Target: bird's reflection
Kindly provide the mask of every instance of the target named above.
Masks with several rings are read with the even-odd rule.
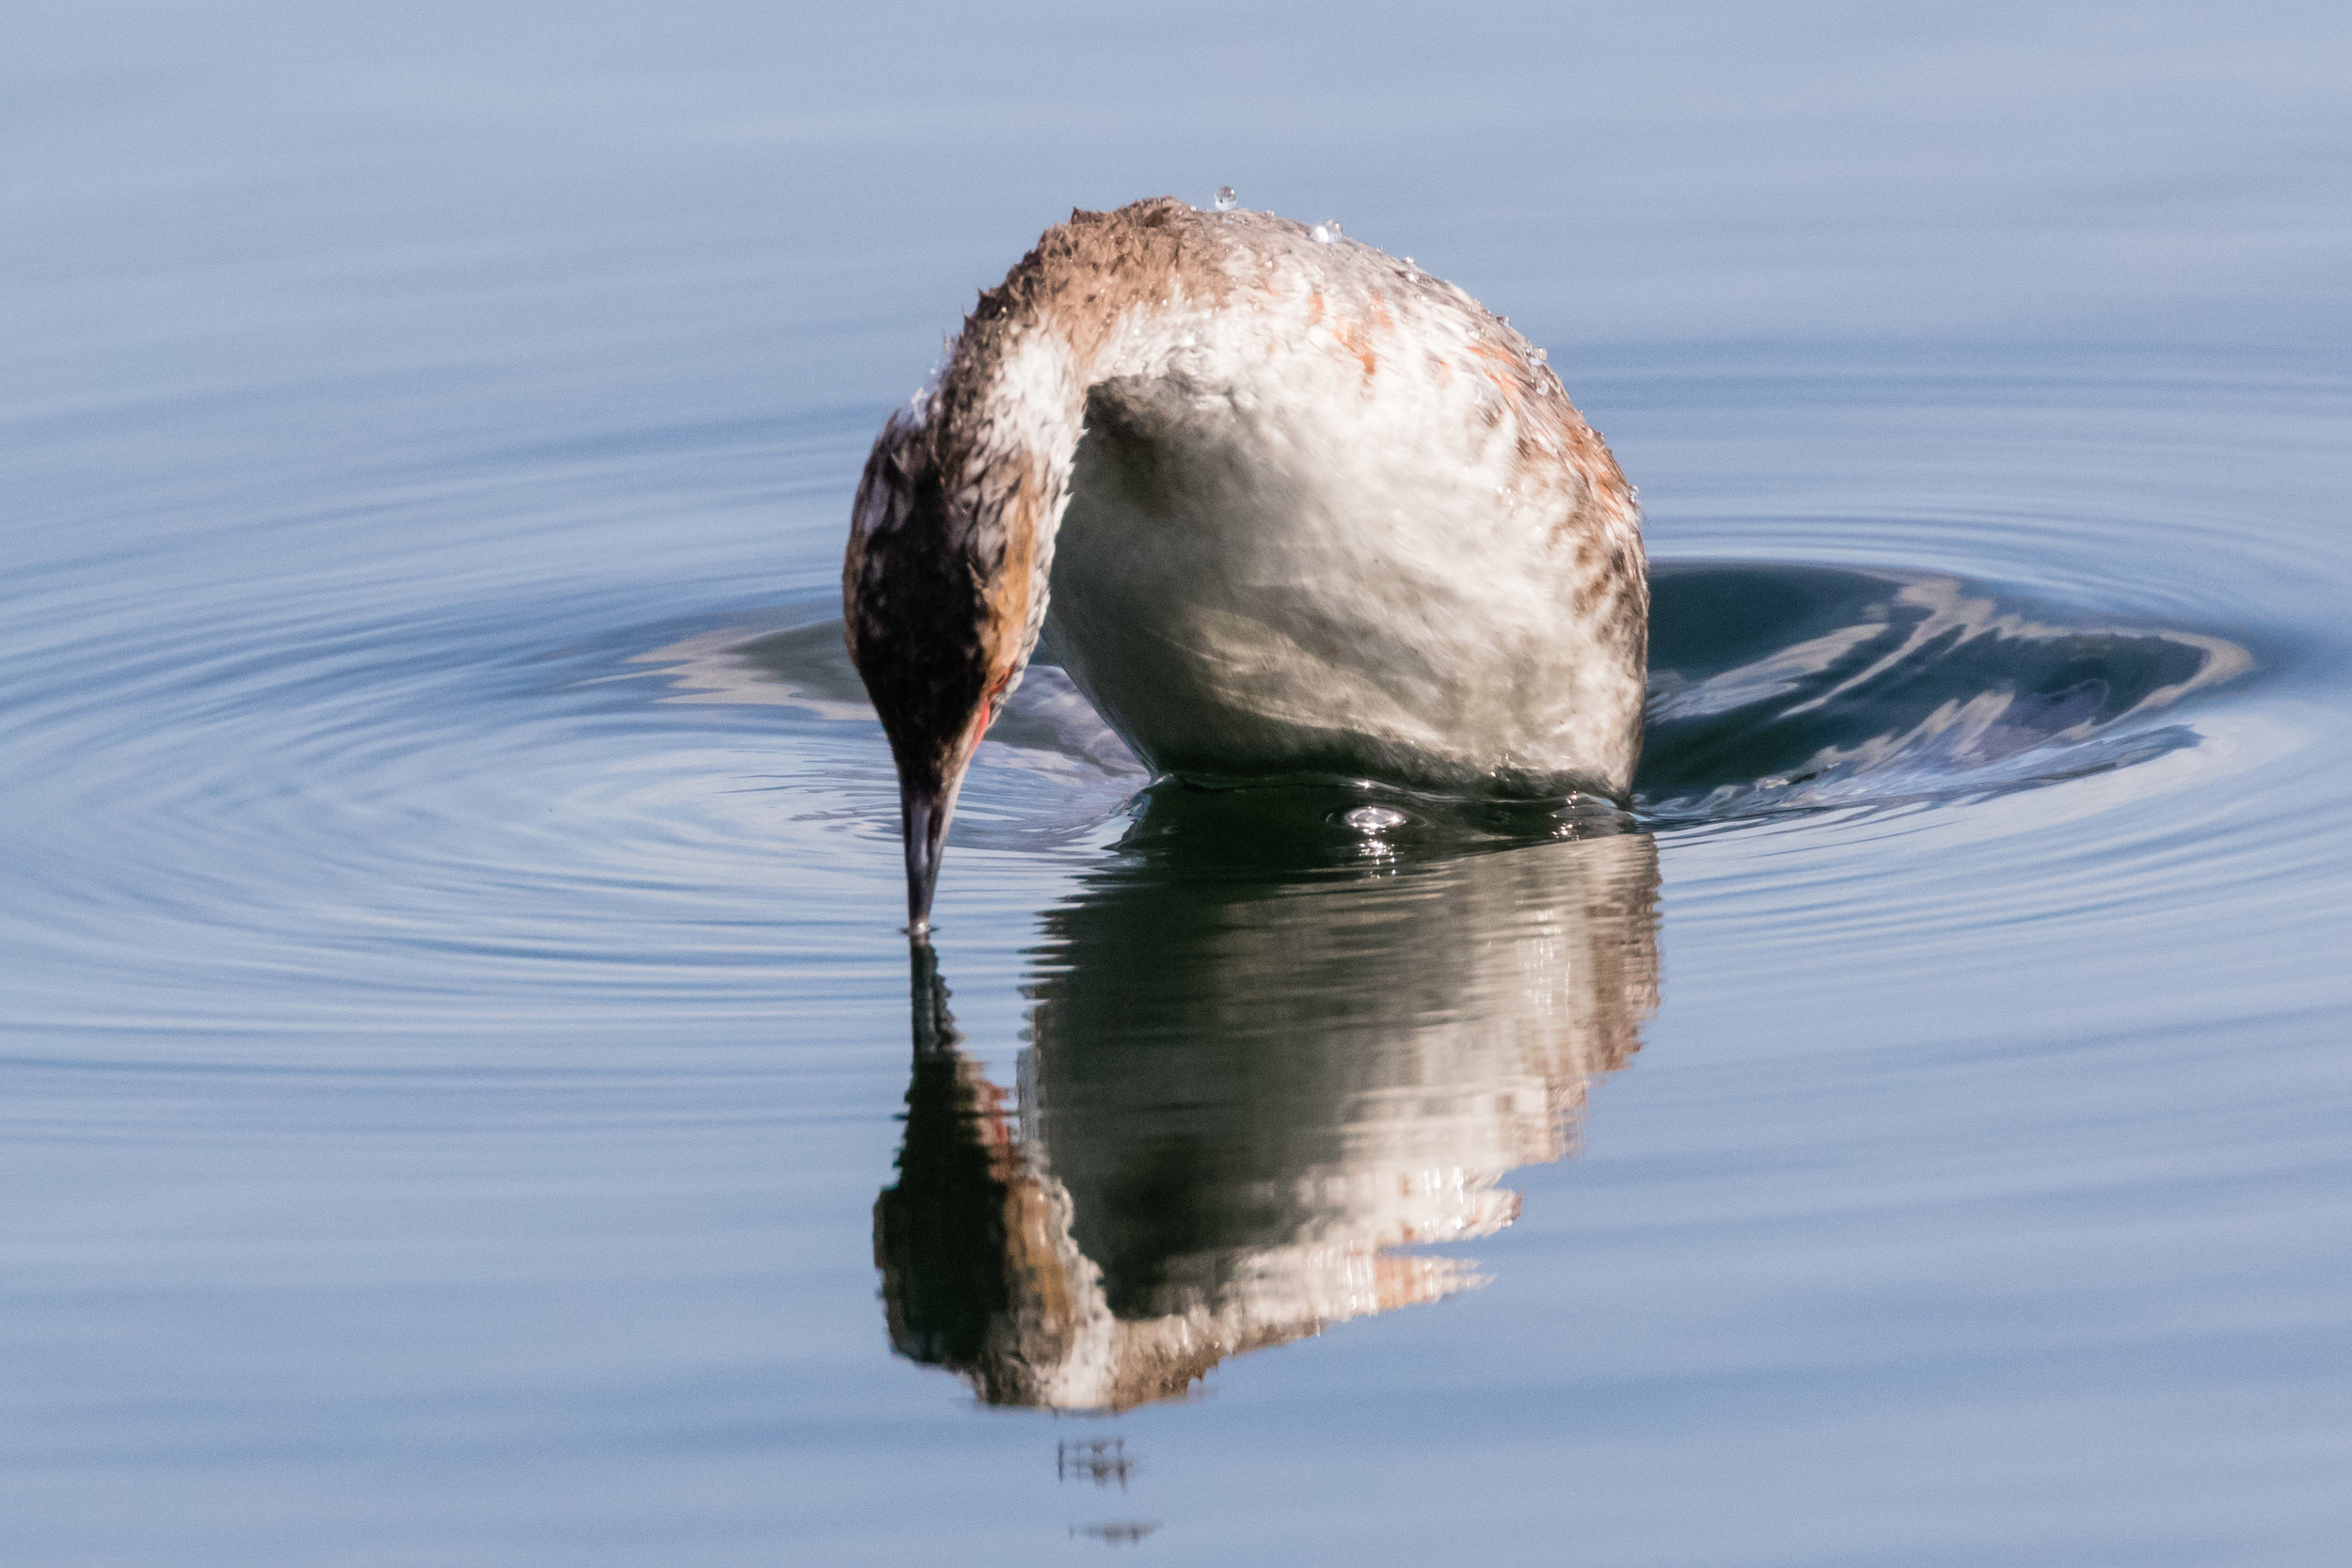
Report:
[[[1114,1410],[1180,1395],[1224,1357],[1314,1334],[1329,1323],[1440,1297],[1479,1282],[1463,1259],[1391,1249],[1489,1234],[1514,1218],[1518,1198],[1497,1185],[1510,1168],[1563,1157],[1591,1080],[1627,1063],[1657,999],[1656,851],[1648,836],[1583,823],[1533,844],[1435,856],[1352,837],[1272,868],[1248,830],[1295,847],[1293,822],[1197,819],[1219,809],[1179,795],[1147,810],[1121,858],[1047,918],[1032,978],[1032,1036],[1012,1090],[993,1084],[961,1047],[930,947],[914,949],[914,1064],[899,1178],[876,1205],[876,1248],[893,1346],[912,1359],[954,1370],[990,1404]]]

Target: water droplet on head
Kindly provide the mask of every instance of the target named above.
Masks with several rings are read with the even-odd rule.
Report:
[[[1214,207],[1216,211],[1226,212],[1233,210],[1237,203],[1237,195],[1233,186],[1222,185],[1216,189],[1214,199]]]
[[[1341,813],[1338,819],[1341,824],[1359,832],[1371,834],[1408,825],[1413,819],[1408,814],[1391,807],[1377,805],[1363,805]]]
[[[1335,242],[1344,234],[1342,226],[1336,219],[1327,219],[1312,228],[1311,236],[1319,243],[1329,244]]]

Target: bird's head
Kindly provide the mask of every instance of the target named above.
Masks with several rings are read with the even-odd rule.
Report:
[[[858,490],[844,568],[845,631],[850,654],[883,724],[896,762],[901,799],[911,934],[926,931],[946,830],[971,756],[1026,661],[1044,603],[1037,568],[1041,494],[1025,463],[996,460],[944,436],[937,423],[902,414],[890,420],[874,446]]]

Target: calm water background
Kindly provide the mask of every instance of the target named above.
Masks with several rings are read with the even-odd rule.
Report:
[[[2352,989],[2343,605],[2351,587],[2352,20],[2329,6],[933,8],[845,18],[754,4],[342,7],[18,2],[0,55],[0,866],[1,1554],[16,1564],[997,1562],[1123,1550],[1185,1562],[2334,1563],[2352,1527]],[[813,665],[698,677],[691,657],[824,618],[862,449],[980,286],[1066,210],[1226,183],[1454,277],[1539,341],[1644,493],[1653,555],[1947,573],[2079,621],[2228,639],[2255,668],[2172,711],[2147,759],[2021,790],[1896,784],[1840,808],[1669,825],[1654,834],[1658,1010],[1582,1108],[1580,1156],[1514,1171],[1518,1222],[1447,1256],[1488,1283],[1227,1361],[1197,1400],[1094,1418],[983,1409],[954,1377],[892,1354],[872,1250],[875,1197],[898,1180],[911,1032],[889,763],[874,730]],[[1121,970],[1101,932],[1142,934],[1200,883],[1184,854],[1118,847],[1136,778],[1062,713],[991,752],[942,891],[939,961],[968,1061],[1011,1090],[1033,1018],[1221,984],[1231,1022],[1285,1006],[1308,1051],[1343,1012],[1375,1033],[1510,1018],[1483,964],[1534,906],[1517,892],[1336,966]],[[1402,864],[1397,888],[1477,891],[1541,849]],[[1105,1439],[1136,1461],[1123,1488],[1057,1475],[1057,1444]],[[1306,877],[1272,853],[1238,898],[1375,884]]]

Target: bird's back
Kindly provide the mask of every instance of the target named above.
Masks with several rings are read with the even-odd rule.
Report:
[[[1633,498],[1611,456],[1526,341],[1460,291],[1378,251],[1261,214],[1209,214],[1180,212],[1106,214],[1100,222],[1157,222],[1178,235],[1192,276],[1222,279],[1214,291],[1171,280],[1150,308],[1128,308],[1091,380],[1051,570],[1053,641],[1073,676],[1141,754],[1160,769],[1203,777],[1366,776],[1439,791],[1545,796],[1579,789],[1623,795],[1638,751],[1648,602]]]

